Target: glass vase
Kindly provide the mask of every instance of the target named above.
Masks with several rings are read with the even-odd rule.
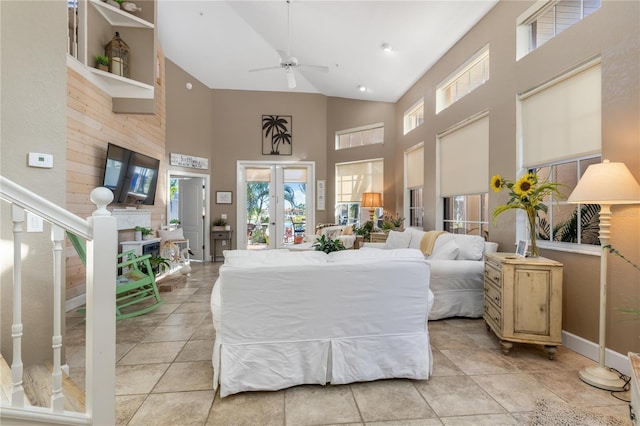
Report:
[[[527,213],[528,223],[529,239],[530,257],[539,257],[539,252],[536,239],[536,224],[537,214],[535,209],[531,208],[526,210]]]

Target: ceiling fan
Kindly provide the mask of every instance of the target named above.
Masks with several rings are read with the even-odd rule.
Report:
[[[280,50],[276,50],[280,58],[280,64],[277,66],[273,66],[249,70],[249,72],[253,72],[284,68],[288,86],[291,90],[296,87],[296,83],[294,70],[302,68],[328,73],[330,69],[326,66],[300,64],[297,58],[291,55],[291,30],[290,7],[290,0],[286,0],[287,6],[287,28],[288,32],[287,36],[288,42],[288,47],[287,52]]]

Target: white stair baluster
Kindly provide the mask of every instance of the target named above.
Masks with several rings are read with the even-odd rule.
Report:
[[[25,219],[25,210],[13,204],[12,209],[13,233],[14,244],[13,295],[13,318],[11,330],[13,342],[13,356],[11,368],[12,378],[11,405],[15,407],[24,407],[23,371],[23,365],[21,355],[21,347],[23,331],[23,327],[21,315],[22,295],[22,260],[21,253],[23,224]]]
[[[53,358],[52,384],[51,407],[54,412],[64,412],[64,396],[62,386],[61,353],[62,341],[61,329],[62,301],[62,252],[64,237],[64,233],[63,229],[56,225],[52,225],[51,234],[53,245],[53,294],[54,311],[53,316],[53,334],[52,338]]]

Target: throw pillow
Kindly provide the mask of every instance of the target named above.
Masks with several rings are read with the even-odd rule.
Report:
[[[184,240],[183,228],[176,228],[178,229],[170,230],[158,230],[158,234],[161,239],[161,243],[163,243],[168,240]]]
[[[387,238],[385,248],[390,249],[408,248],[411,238],[411,234],[405,232],[401,232],[390,230]]]
[[[459,248],[454,240],[450,240],[445,244],[440,247],[431,254],[428,258],[430,260],[455,260],[459,253]]]
[[[353,229],[351,225],[350,225],[343,227],[342,235],[353,235]]]

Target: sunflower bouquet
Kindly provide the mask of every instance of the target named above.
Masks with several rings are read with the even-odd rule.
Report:
[[[559,198],[564,198],[564,195],[560,192],[559,188],[562,184],[554,182],[544,181],[540,181],[536,173],[530,172],[514,182],[503,179],[499,174],[492,177],[490,184],[494,192],[499,192],[504,189],[508,189],[510,197],[506,204],[498,206],[494,209],[492,217],[495,224],[498,215],[507,210],[514,209],[520,209],[526,212],[528,221],[531,243],[531,256],[538,256],[535,229],[538,210],[546,213],[548,209],[547,205],[543,202],[545,198],[553,195]]]

